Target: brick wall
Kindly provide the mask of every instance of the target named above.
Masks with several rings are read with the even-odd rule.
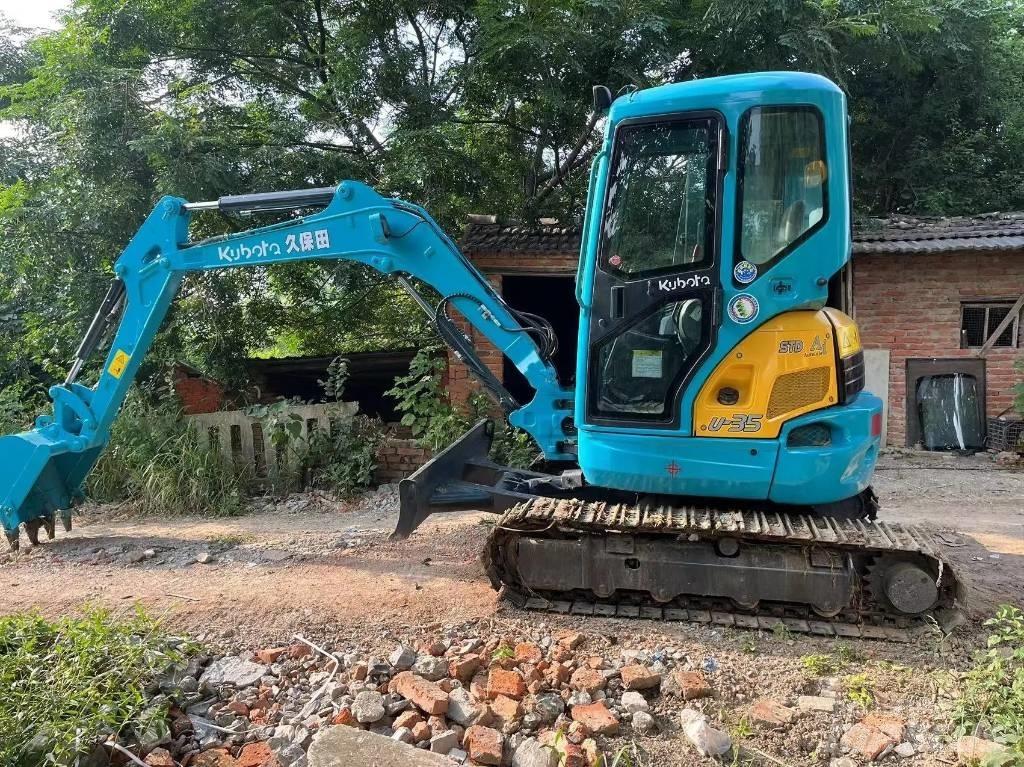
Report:
[[[397,437],[388,439],[378,454],[378,466],[374,474],[374,483],[381,484],[396,482],[407,477],[430,459],[431,455],[430,451],[418,446],[413,438]]]
[[[578,257],[577,253],[542,251],[535,252],[502,250],[483,252],[466,251],[475,266],[487,276],[489,281],[500,294],[502,287],[502,275],[530,274],[539,276],[550,275],[564,276],[575,274]],[[449,349],[448,354],[448,368],[444,382],[450,401],[457,403],[465,402],[472,393],[480,390],[479,384],[466,367],[456,359]],[[463,318],[457,317],[457,323],[464,331],[468,330],[482,361],[497,377],[499,381],[503,380],[503,354],[472,328]]]
[[[960,349],[960,303],[978,300],[1015,300],[1024,290],[1024,253],[1011,251],[1000,253],[961,253],[906,255],[857,255],[853,258],[855,315],[865,348],[890,348],[888,438],[889,444],[904,445],[906,437],[906,359],[911,358],[940,358],[975,357],[976,349]],[[996,415],[1012,403],[1011,388],[1021,375],[1013,370],[1014,361],[1024,354],[1021,348],[993,348],[986,353],[986,405],[989,416]]]
[[[178,397],[185,415],[192,415],[213,413],[221,408],[224,398],[224,387],[219,383],[210,379],[197,374],[181,365],[175,365],[172,372],[174,390]]]

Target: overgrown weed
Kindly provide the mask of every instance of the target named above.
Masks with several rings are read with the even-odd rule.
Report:
[[[988,619],[984,625],[990,630],[985,651],[978,654],[972,667],[964,677],[962,692],[954,710],[954,720],[957,735],[982,734],[1008,747],[1010,753],[999,765],[1024,765],[1024,612],[1016,606],[1002,605],[993,618]]]
[[[91,609],[82,617],[65,617],[51,623],[34,613],[0,617],[0,744],[0,764],[27,767],[72,764],[76,755],[89,752],[91,745],[114,734],[124,743],[139,737],[157,741],[166,728],[166,707],[153,705],[144,690],[172,664],[185,661],[183,651],[173,648],[155,620],[140,610],[125,618],[116,618],[106,610]]]

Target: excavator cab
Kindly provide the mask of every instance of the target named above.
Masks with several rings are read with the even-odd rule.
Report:
[[[761,501],[823,507],[842,504],[866,491],[879,446],[881,403],[863,391],[863,359],[854,323],[837,309],[826,307],[830,282],[850,260],[851,247],[847,120],[844,94],[826,78],[801,73],[763,73],[672,84],[620,96],[610,105],[604,142],[593,168],[577,290],[581,310],[575,406],[579,464],[587,483],[634,492]]]

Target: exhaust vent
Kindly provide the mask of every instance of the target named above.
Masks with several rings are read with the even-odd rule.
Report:
[[[768,405],[766,417],[770,420],[795,410],[818,403],[826,397],[829,390],[831,367],[817,367],[781,375],[775,381]]]

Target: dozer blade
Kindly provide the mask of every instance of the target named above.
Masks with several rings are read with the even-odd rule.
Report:
[[[0,437],[0,522],[13,549],[17,548],[19,526],[24,525],[31,544],[37,545],[39,529],[45,529],[48,537],[52,537],[55,526],[55,512],[59,511],[66,526],[70,523],[69,510],[81,497],[81,485],[99,454],[101,447],[74,450],[65,439],[56,440],[48,437],[42,428],[18,434]]]
[[[499,465],[489,458],[495,428],[493,420],[483,419],[399,485],[400,516],[392,538],[407,538],[433,513],[467,510],[502,513],[513,506],[536,496],[538,486],[550,493],[558,493],[561,477]]]

